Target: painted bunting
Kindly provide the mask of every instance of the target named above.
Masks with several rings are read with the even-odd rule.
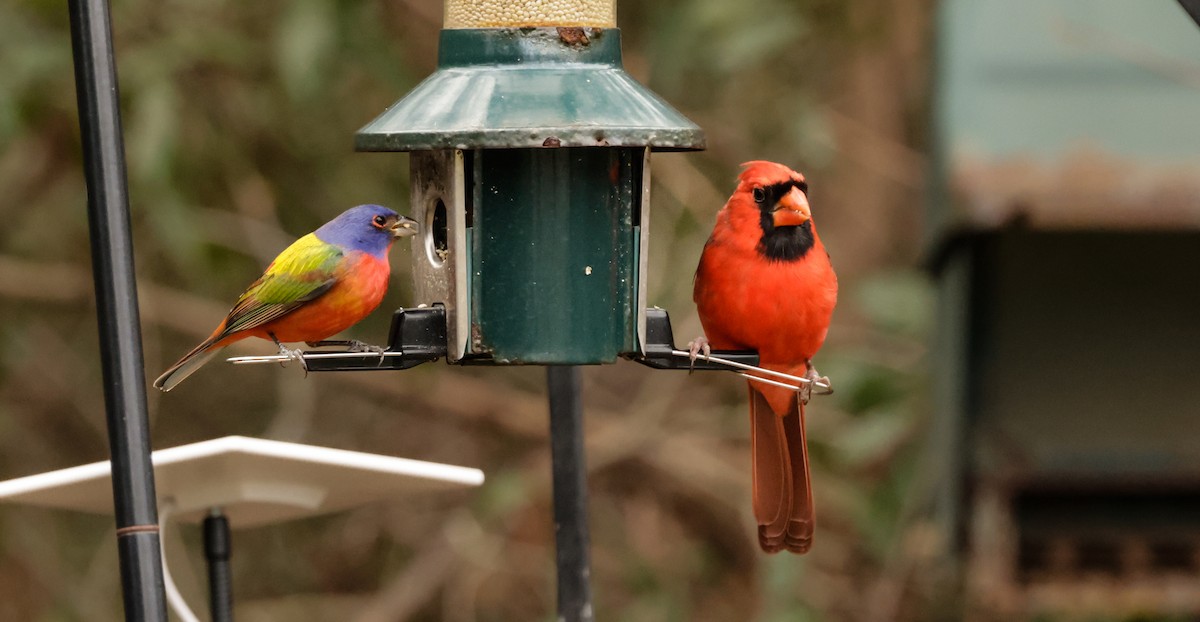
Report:
[[[416,222],[385,207],[374,205],[360,205],[344,212],[315,231],[298,239],[275,258],[259,279],[249,286],[213,333],[155,380],[154,387],[168,392],[227,345],[249,337],[268,338],[278,345],[281,353],[294,358],[299,353],[287,349],[281,342],[305,342],[312,346],[337,344],[360,348],[366,344],[350,341],[328,342],[327,338],[356,324],[377,307],[385,294],[390,273],[387,254],[396,239],[414,234],[419,230]]]
[[[803,175],[775,162],[756,161],[745,164],[735,191],[718,215],[714,230],[703,251],[694,281],[694,299],[706,335],[690,344],[693,357],[710,348],[757,351],[763,368],[818,380],[812,359],[824,342],[837,298],[838,283],[827,253],[815,229],[807,196],[808,186]],[[806,446],[804,415],[812,385],[798,392],[749,380],[754,510],[761,549],[773,553],[785,549],[799,554],[811,548],[815,522]]]

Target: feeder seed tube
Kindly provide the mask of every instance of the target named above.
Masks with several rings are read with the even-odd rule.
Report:
[[[616,26],[616,11],[615,0],[445,0],[444,28],[451,29],[516,27],[590,27],[611,28]]]

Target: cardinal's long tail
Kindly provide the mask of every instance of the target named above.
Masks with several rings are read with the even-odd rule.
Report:
[[[153,386],[165,392],[172,389],[212,358],[222,348],[232,342],[228,337],[218,342],[218,338],[222,336],[218,331],[185,355],[168,369],[154,381]]]
[[[774,553],[785,549],[800,554],[807,552],[811,546],[815,523],[806,446],[803,405],[796,398],[785,416],[779,416],[772,410],[764,396],[751,385],[749,390],[750,398],[753,486],[753,509],[758,525],[759,544],[764,551]]]

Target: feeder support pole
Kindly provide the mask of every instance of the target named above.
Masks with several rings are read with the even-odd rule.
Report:
[[[230,565],[232,542],[229,521],[220,508],[214,507],[203,521],[203,532],[204,554],[207,564],[209,580],[210,612],[212,622],[233,622],[232,573]]]
[[[590,584],[589,540],[587,510],[586,465],[584,454],[581,394],[581,369],[577,366],[547,366],[547,374],[550,414],[550,424],[553,482],[553,498],[556,546],[558,622],[593,622]]]
[[[106,0],[69,0],[68,5],[88,201],[88,212],[109,441],[120,570],[126,621],[167,621],[153,471],[151,461],[144,374],[122,133],[109,8]]]

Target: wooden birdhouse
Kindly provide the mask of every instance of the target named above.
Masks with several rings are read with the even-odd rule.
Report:
[[[941,458],[939,508],[971,608],[999,613],[1002,620],[1082,613],[1180,615],[1200,614],[1200,295],[1200,31],[1174,2],[955,0],[941,5],[936,95],[937,163],[929,249],[940,293],[935,372],[937,455]]]

